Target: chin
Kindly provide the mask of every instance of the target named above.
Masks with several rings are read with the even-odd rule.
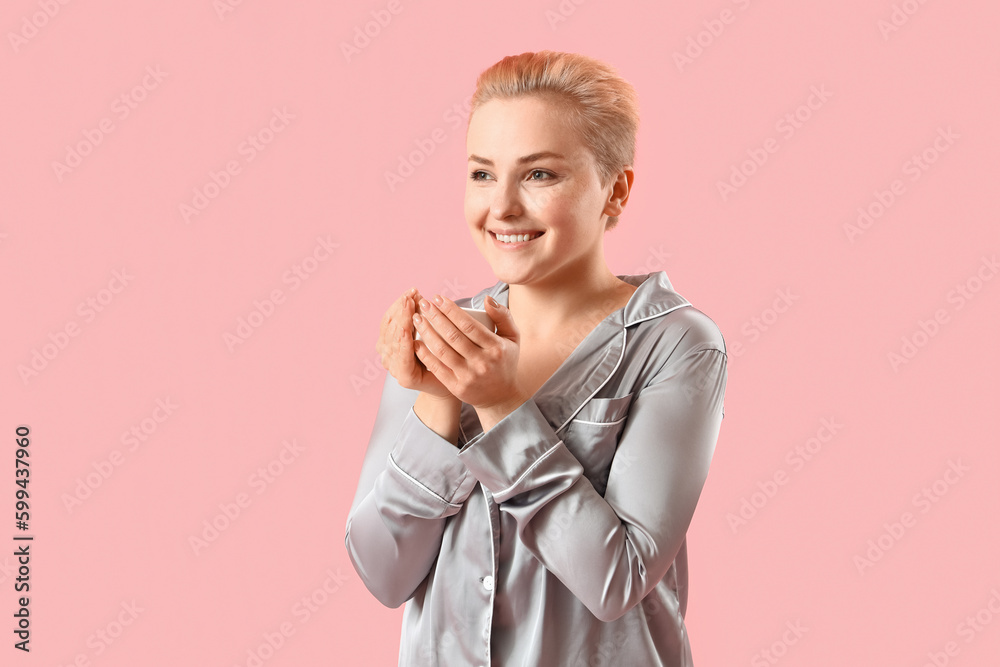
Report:
[[[531,277],[529,273],[522,271],[514,271],[507,268],[491,266],[492,271],[497,279],[509,285],[517,285],[524,284],[530,281]]]

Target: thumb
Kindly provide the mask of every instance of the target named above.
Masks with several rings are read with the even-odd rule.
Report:
[[[508,308],[499,304],[492,296],[487,296],[485,300],[487,313],[493,321],[497,329],[496,334],[502,337],[517,341],[518,336],[518,331]]]

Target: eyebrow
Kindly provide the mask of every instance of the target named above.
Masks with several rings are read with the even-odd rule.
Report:
[[[543,158],[566,159],[564,155],[549,151],[543,151],[521,157],[517,161],[518,164],[523,164],[533,162]],[[474,161],[489,166],[495,166],[493,161],[473,154],[469,156],[469,162]]]

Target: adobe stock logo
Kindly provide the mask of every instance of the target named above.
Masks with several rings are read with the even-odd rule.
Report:
[[[199,556],[226,531],[245,514],[245,510],[252,505],[253,498],[248,492],[238,492],[231,501],[226,501],[218,504],[219,511],[209,518],[203,520],[200,530],[188,536],[188,543],[195,556]],[[305,452],[305,448],[294,439],[284,440],[280,452],[265,465],[260,467],[247,478],[247,486],[254,490],[256,497],[262,494]]]
[[[64,506],[70,514],[85,501],[115,473],[116,469],[126,461],[125,451],[115,448],[107,456],[91,464],[92,471],[81,477],[76,477],[76,484],[71,494],[65,492],[60,496]],[[121,434],[120,442],[127,447],[127,452],[132,453],[138,451],[141,445],[149,440],[169,418],[179,406],[169,396],[164,399],[157,398],[154,407],[147,417],[132,426]]]
[[[243,164],[237,159],[229,159],[219,171],[209,170],[209,179],[203,186],[193,188],[193,195],[189,203],[185,201],[178,204],[180,215],[186,224],[190,224],[193,218],[199,215],[232,184],[235,177],[241,173],[244,167],[252,162],[275,141],[278,136],[297,118],[284,107],[280,109],[274,107],[268,121],[255,132],[248,135],[237,147],[237,154],[243,158]]]
[[[547,9],[545,12],[545,17],[550,27],[553,31],[557,29],[558,24],[564,22],[576,12],[578,6],[585,4],[586,0],[561,0],[555,9]]]
[[[79,336],[82,331],[81,323],[71,318],[60,329],[48,334],[48,341],[40,346],[32,349],[28,365],[19,364],[16,369],[25,386],[31,378],[39,376],[68,346],[72,338]],[[130,283],[135,278],[124,268],[120,271],[114,270],[106,288],[102,288],[95,294],[80,302],[76,310],[77,314],[82,318],[83,324],[90,324],[103,312]]]
[[[791,470],[787,471],[783,468],[778,468],[765,480],[756,482],[757,490],[740,498],[738,510],[726,514],[726,520],[733,533],[737,534],[740,528],[747,526],[767,505],[779,492],[780,488],[788,484],[793,474],[799,472],[823,450],[824,446],[830,443],[836,434],[844,428],[844,424],[838,422],[836,417],[823,418],[813,437],[808,438],[804,443],[798,444],[788,450],[784,459]]]
[[[771,329],[800,297],[800,295],[793,293],[790,288],[776,289],[776,297],[771,306],[763,309],[760,314],[752,317],[740,326],[740,331],[746,338],[748,344],[757,342],[765,332]],[[729,358],[735,359],[745,355],[748,346],[742,341],[737,340],[730,345],[731,351]]]
[[[672,55],[678,70],[683,73],[685,67],[691,65],[699,58],[720,38],[725,31],[727,26],[733,24],[738,16],[729,8],[723,8],[719,13],[717,18],[702,21],[703,29],[696,34],[688,37],[683,51],[674,51]],[[745,11],[751,4],[751,0],[732,0],[741,11]]]
[[[291,615],[297,620],[300,626],[305,624],[331,600],[332,596],[340,591],[349,580],[338,567],[335,572],[327,567],[324,573],[324,581],[294,603],[290,610]],[[286,619],[271,631],[260,634],[262,640],[246,650],[246,659],[242,664],[246,667],[260,667],[274,656],[295,634],[297,629],[291,620]],[[241,667],[239,662],[236,667]]]
[[[69,0],[38,0],[37,4],[41,11],[34,11],[30,16],[23,16],[19,33],[7,32],[8,39],[15,53],[18,53],[21,47],[27,44],[29,40],[38,35],[40,30],[46,26],[61,10],[61,6],[68,4]]]
[[[717,180],[716,186],[721,198],[724,203],[740,189],[760,170],[781,147],[781,143],[778,138],[772,136],[766,138],[759,147],[753,147],[746,150],[747,158],[731,165],[730,174],[726,180]],[[810,93],[804,102],[785,114],[775,122],[774,129],[786,142],[792,139],[818,111],[824,107],[833,96],[824,84],[810,86]]]
[[[82,165],[85,158],[93,153],[97,146],[101,145],[107,136],[117,128],[111,116],[106,116],[98,122],[96,127],[82,130],[83,138],[72,145],[67,143],[63,162],[53,161],[52,166],[58,182],[62,183],[66,176]],[[147,66],[143,77],[139,83],[119,95],[110,105],[110,112],[121,122],[128,118],[137,107],[146,100],[150,93],[157,89],[168,75],[157,66]]]
[[[905,0],[898,4],[893,4],[892,9],[888,20],[880,19],[876,25],[884,41],[888,41],[891,34],[898,31],[909,22],[910,18],[917,14],[917,13],[928,0]]]
[[[395,16],[399,15],[404,9],[399,0],[389,0],[384,9],[370,10],[371,19],[362,26],[355,26],[351,43],[341,41],[340,50],[348,63],[365,49],[381,34],[382,30],[388,27]]]
[[[854,221],[843,223],[843,230],[849,242],[853,244],[856,239],[872,228],[907,191],[906,182],[901,178],[896,178],[884,189],[875,189],[867,204],[857,208]],[[950,126],[937,128],[935,137],[930,144],[918,153],[914,153],[904,162],[900,168],[903,175],[908,177],[910,182],[916,182],[937,162],[943,154],[949,151],[961,136],[954,132]]]
[[[131,602],[123,601],[119,604],[120,609],[116,609],[112,619],[87,637],[85,644],[88,651],[81,651],[76,654],[71,662],[67,663],[65,667],[92,667],[91,655],[95,658],[102,655],[106,651],[134,624],[139,615],[145,612],[145,608],[138,605],[134,598]],[[57,667],[64,667],[60,663]]]
[[[976,613],[967,615],[956,627],[955,634],[963,638],[966,644],[972,643],[1000,614],[1000,591],[995,587],[990,590],[991,596]],[[951,658],[958,656],[962,648],[957,641],[952,640],[946,642],[940,651],[927,651],[928,660],[920,667],[944,667],[951,663]]]
[[[399,153],[397,166],[394,171],[384,170],[384,178],[390,193],[394,192],[398,186],[415,173],[416,169],[425,163],[435,151],[438,145],[445,143],[448,139],[449,133],[455,131],[467,121],[471,112],[471,96],[459,103],[455,103],[443,112],[442,121],[450,126],[448,130],[437,126],[424,137],[416,138],[413,142],[416,147],[405,155]]]
[[[452,621],[450,627],[439,630],[436,640],[421,647],[420,656],[421,664],[440,664],[440,653],[449,653],[455,650],[455,647],[460,645],[461,638],[468,636],[471,627],[465,619],[458,617]]]
[[[222,338],[231,353],[244,343],[277,312],[278,307],[286,302],[286,294],[282,289],[276,287],[271,290],[269,294],[262,299],[254,299],[252,307],[247,315],[238,317],[234,331],[224,331]],[[329,234],[324,237],[318,236],[311,252],[295,263],[282,274],[282,283],[290,286],[289,291],[294,292],[301,288],[304,283],[317,273],[332,256],[335,249],[339,248],[340,244],[333,242]]]
[[[911,530],[916,526],[918,517],[908,510],[899,515],[898,520],[882,523],[883,531],[877,537],[866,542],[866,551],[853,557],[853,562],[859,574],[863,576],[867,570],[883,559],[886,553],[890,550]],[[922,514],[926,514],[972,469],[958,460],[948,460],[948,467],[940,477],[922,488],[912,496],[911,503]]]
[[[898,373],[901,366],[909,364],[921,350],[928,346],[933,339],[938,336],[944,326],[950,322],[952,314],[944,307],[935,310],[932,316],[926,319],[918,318],[916,329],[909,334],[901,337],[901,344],[898,350],[889,352],[887,356],[889,364],[894,373]],[[989,257],[983,256],[980,264],[975,273],[953,287],[945,297],[946,302],[953,306],[953,312],[958,312],[974,299],[987,283],[1000,272],[1000,265],[995,254]]]
[[[803,626],[800,620],[794,622],[788,621],[785,625],[786,629],[781,638],[773,642],[766,648],[755,654],[750,660],[751,667],[766,667],[777,664],[789,651],[790,647],[796,645],[804,635],[808,632],[809,628]]]
[[[212,5],[220,22],[225,20],[228,14],[230,14],[243,4],[244,0],[213,0]]]

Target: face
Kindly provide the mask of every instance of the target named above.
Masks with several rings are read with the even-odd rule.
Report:
[[[563,119],[559,106],[536,96],[511,100],[492,100],[477,109],[470,120],[467,138],[469,158],[464,213],[474,240],[498,279],[509,284],[555,285],[570,283],[591,271],[604,267],[603,238],[607,216],[620,214],[624,198],[613,202],[615,190],[612,182],[602,188],[593,153]],[[527,240],[503,242],[504,235],[527,235]]]

